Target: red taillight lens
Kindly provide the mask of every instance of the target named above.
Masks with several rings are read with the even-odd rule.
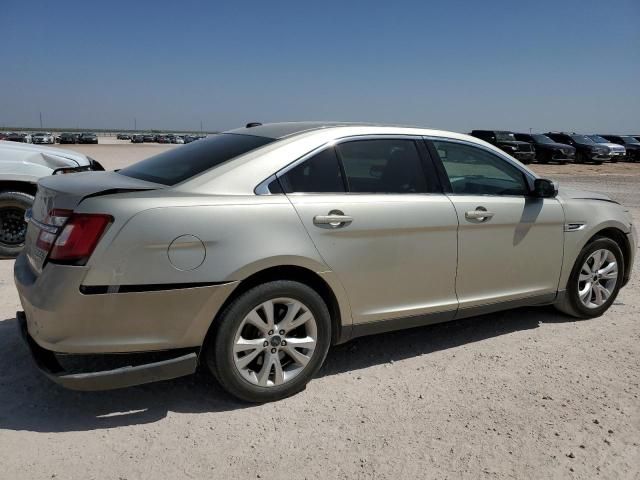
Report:
[[[99,214],[72,214],[61,232],[56,238],[49,256],[50,261],[58,261],[80,263],[85,263],[91,255],[106,228],[114,219],[109,215]]]

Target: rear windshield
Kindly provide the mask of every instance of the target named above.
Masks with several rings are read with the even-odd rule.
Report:
[[[139,179],[171,186],[193,177],[205,171],[215,167],[229,160],[244,154],[274,141],[275,139],[250,135],[228,134],[220,134],[184,146],[180,146],[168,151],[141,161],[129,167],[119,170],[119,174]]]

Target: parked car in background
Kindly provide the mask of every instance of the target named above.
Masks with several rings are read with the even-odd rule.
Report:
[[[133,143],[143,143],[144,141],[144,136],[140,134],[134,134],[133,136],[132,134],[131,141]]]
[[[122,140],[131,140],[131,135],[129,134],[124,133],[120,133],[117,135],[117,139]]]
[[[514,133],[509,131],[487,130],[472,130],[471,135],[492,144],[506,152],[523,163],[528,164],[535,160],[535,152],[533,146],[527,142],[519,141],[516,139]]]
[[[611,159],[609,148],[603,145],[598,144],[588,137],[584,135],[574,133],[558,132],[547,132],[546,136],[557,142],[570,145],[576,149],[576,163],[585,163],[589,162],[597,164],[600,164]]]
[[[183,144],[185,143],[183,137],[178,135],[175,135],[171,137],[171,143],[174,144]]]
[[[162,135],[162,134],[156,136],[156,141],[157,143],[166,144],[171,143],[171,141],[167,135]]]
[[[49,132],[39,132],[32,135],[32,143],[37,144],[54,144],[55,140],[53,134]]]
[[[6,140],[6,139],[8,135],[8,133],[6,132],[0,132],[0,140]]]
[[[548,137],[542,134],[516,133],[514,135],[517,140],[529,143],[534,147],[536,160],[541,163],[557,162],[561,164],[575,161],[575,148],[569,145],[555,142]]]
[[[587,136],[596,143],[600,145],[603,145],[609,148],[611,157],[611,162],[614,163],[618,161],[622,161],[626,160],[626,151],[625,147],[609,141],[607,139],[595,134],[587,135]]]
[[[59,143],[62,144],[73,144],[77,143],[77,134],[65,132],[60,134],[59,139]]]
[[[620,145],[624,147],[626,151],[626,160],[636,162],[640,162],[640,139],[629,135],[599,135],[604,138],[610,142]]]
[[[26,133],[13,132],[8,134],[5,140],[8,141],[16,142],[21,143],[32,143],[32,137],[30,134]]]
[[[185,135],[184,138],[184,143],[187,144],[192,142],[196,140],[197,139],[193,136],[189,135]]]
[[[78,143],[83,144],[98,144],[98,138],[96,134],[94,133],[88,133],[84,132],[86,133],[81,133],[79,139]]]
[[[156,135],[150,134],[147,134],[143,135],[143,141],[146,142],[155,142],[156,140]]]
[[[561,188],[536,174],[497,147],[467,135],[418,128],[317,123],[284,123],[237,129],[150,158],[116,172],[88,173],[41,179],[23,253],[15,262],[14,277],[23,310],[16,317],[33,355],[49,378],[69,388],[95,390],[121,387],[191,374],[199,364],[210,369],[227,391],[245,401],[262,402],[280,399],[301,391],[322,366],[329,347],[358,336],[457,319],[522,306],[551,305],[579,319],[602,316],[630,278],[638,239],[627,209],[601,194]],[[77,373],[62,368],[57,352],[72,355],[131,353],[126,368]]]
[[[45,176],[91,170],[103,170],[102,166],[94,160],[81,154],[56,148],[44,147],[32,145],[21,145],[16,143],[0,142],[0,257],[15,257],[21,250],[25,240],[26,226],[24,218],[26,210],[31,207],[36,192],[38,180]]]

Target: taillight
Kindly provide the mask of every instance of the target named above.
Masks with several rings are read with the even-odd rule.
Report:
[[[43,220],[43,226],[40,232],[36,243],[39,248],[47,252],[50,251],[57,236],[60,227],[64,225],[74,212],[72,210],[60,209],[52,209]]]
[[[113,221],[113,216],[102,214],[81,214],[73,213],[66,222],[62,230],[56,237],[48,258],[53,261],[69,262],[78,265],[84,265],[91,255],[107,226]]]

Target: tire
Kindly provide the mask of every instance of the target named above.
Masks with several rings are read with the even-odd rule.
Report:
[[[11,258],[15,258],[23,250],[26,230],[26,221],[23,230],[19,220],[24,221],[24,215],[27,209],[31,208],[34,200],[33,196],[23,192],[11,191],[0,192],[0,257]]]
[[[331,320],[327,306],[317,292],[305,284],[293,281],[281,280],[259,285],[242,294],[230,303],[221,313],[214,326],[215,330],[207,338],[203,347],[206,364],[223,388],[232,395],[243,401],[258,403],[274,401],[291,396],[301,391],[322,366],[330,345],[331,333]],[[274,324],[279,327],[287,321],[283,317],[289,309],[283,301],[299,302],[302,306],[304,315],[311,314],[311,319],[280,336],[281,330],[260,331],[248,318],[255,314],[260,319],[265,319],[263,305],[273,299]],[[287,352],[293,348],[292,343],[294,338],[312,338],[315,334],[315,347],[311,352],[300,346],[308,359],[304,366],[300,366]],[[256,348],[249,347],[245,356],[244,352],[235,352],[234,345],[251,341],[255,342]],[[243,358],[253,358],[244,369],[240,367]],[[281,372],[278,380],[278,367],[271,361],[277,361]],[[294,349],[295,353],[302,354],[300,350]],[[303,315],[298,315],[295,319],[302,319]],[[268,360],[268,371],[264,366]],[[266,383],[260,379],[266,378]]]
[[[621,250],[618,244],[609,238],[599,237],[584,247],[577,259],[570,276],[564,296],[560,302],[555,305],[558,310],[571,316],[583,319],[592,318],[600,316],[608,309],[615,300],[618,294],[623,281],[624,269],[624,258]],[[589,307],[581,301],[579,293],[579,287],[584,283],[580,281],[580,276],[584,273],[583,267],[594,252],[604,250],[611,252],[615,258],[617,269],[617,273],[615,285],[606,301],[599,306]]]

